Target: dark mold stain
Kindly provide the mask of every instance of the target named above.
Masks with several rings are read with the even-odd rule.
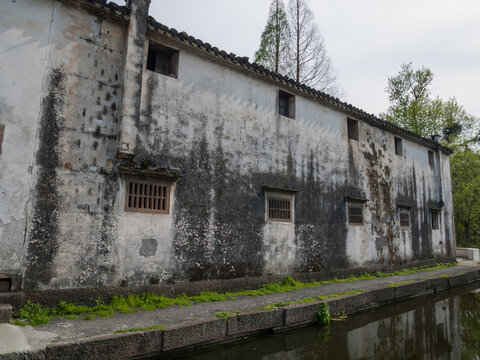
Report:
[[[60,200],[57,189],[58,185],[57,167],[59,166],[59,147],[60,131],[64,121],[61,111],[64,104],[65,92],[65,75],[61,67],[51,71],[47,95],[42,102],[42,113],[40,121],[39,146],[36,156],[38,170],[35,188],[35,202],[33,207],[32,222],[29,238],[26,262],[27,262],[24,284],[26,290],[38,289],[43,285],[48,285],[54,274],[53,261],[56,255],[58,247],[58,215]]]

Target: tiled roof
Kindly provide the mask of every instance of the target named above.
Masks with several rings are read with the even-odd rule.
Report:
[[[418,135],[364,111],[354,106],[328,94],[312,88],[293,79],[274,72],[259,64],[249,62],[249,57],[241,57],[232,53],[228,53],[183,32],[178,32],[175,28],[170,28],[156,21],[153,17],[148,16],[148,26],[151,30],[156,31],[166,36],[171,39],[201,50],[210,55],[221,59],[241,68],[252,71],[264,77],[277,82],[280,84],[302,92],[316,99],[320,102],[366,122],[372,125],[386,130],[404,137],[431,147],[440,149],[447,154],[451,154],[453,150],[445,146],[438,144],[432,140]],[[126,6],[120,6],[112,2],[108,2],[105,0],[87,0],[95,6],[128,20],[130,11]]]

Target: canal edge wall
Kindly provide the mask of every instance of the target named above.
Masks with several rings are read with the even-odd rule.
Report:
[[[44,349],[21,353],[15,353],[0,355],[0,360],[30,359],[34,360],[67,359],[125,359],[140,358],[148,356],[159,356],[211,345],[230,342],[243,338],[269,332],[278,332],[315,324],[315,315],[319,306],[324,300],[301,304],[291,305],[271,310],[263,310],[238,314],[227,318],[211,317],[169,326],[162,330],[153,330],[104,335],[70,342],[52,343]],[[349,295],[336,299],[325,300],[329,305],[330,313],[344,312],[349,315],[416,297],[426,295],[475,282],[480,280],[480,269],[465,272],[465,273],[416,281],[401,285],[370,290],[361,293]]]

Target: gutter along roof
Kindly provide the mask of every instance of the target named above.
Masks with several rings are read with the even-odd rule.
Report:
[[[249,62],[249,57],[241,57],[231,53],[230,54],[183,32],[178,32],[175,28],[170,28],[156,21],[153,17],[148,16],[148,26],[149,30],[156,32],[171,39],[201,51],[205,54],[234,66],[234,67],[256,73],[259,77],[273,81],[283,86],[297,91],[325,105],[340,111],[365,122],[373,126],[383,129],[431,148],[439,149],[448,154],[454,153],[452,149],[437,143],[430,139],[423,137],[384,120],[372,114],[370,114],[348,103],[342,101],[337,98],[298,82],[293,79],[274,72],[259,64]],[[128,21],[130,10],[125,6],[120,6],[111,2],[107,3],[106,0],[76,0],[77,5],[80,3],[90,8],[92,7],[120,18],[124,21]],[[73,0],[62,0],[70,3]]]

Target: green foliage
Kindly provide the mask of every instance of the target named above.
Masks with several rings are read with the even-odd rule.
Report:
[[[153,329],[162,330],[165,328],[161,325],[154,325],[149,327],[143,328],[139,328],[121,329],[116,330],[112,333],[116,334],[119,333],[136,332],[141,331],[155,330]]]
[[[476,141],[477,123],[476,119],[466,113],[462,106],[458,104],[455,98],[451,98],[445,101],[438,98],[432,98],[429,88],[433,80],[433,74],[430,69],[425,67],[415,70],[411,63],[401,65],[401,69],[398,75],[388,78],[387,92],[389,97],[390,105],[386,113],[379,114],[386,120],[422,136],[428,137],[435,134],[442,135],[445,145],[454,147]]]
[[[270,11],[266,26],[261,36],[260,46],[254,56],[254,61],[277,73],[286,74],[288,71],[288,58],[289,52],[288,48],[290,39],[290,31],[284,4],[282,0],[273,0],[270,6]]]
[[[316,320],[319,325],[326,325],[330,324],[330,316],[329,307],[328,303],[324,302],[322,303],[321,303],[317,311],[316,316]]]
[[[416,280],[404,280],[406,281],[393,282],[388,284],[387,287],[394,287],[408,284],[413,282]]]
[[[458,150],[450,157],[452,180],[452,189],[454,213],[456,237],[458,245],[468,247],[480,247],[480,154],[468,149],[462,151]]]
[[[22,321],[19,319],[14,319],[13,322],[14,325],[20,326],[25,327],[23,326],[30,325],[26,322]]]
[[[20,319],[27,319],[30,325],[34,326],[44,324],[49,322],[53,316],[52,312],[49,308],[43,307],[40,304],[34,303],[28,300],[26,304],[20,309],[19,313]]]
[[[461,351],[461,359],[478,359],[480,352],[480,294],[467,293],[459,297],[460,306],[459,307],[459,330],[461,339],[460,343]]]
[[[439,269],[456,265],[454,262],[445,264],[438,264],[430,267],[406,269],[390,273],[363,274],[359,276],[351,276],[346,278],[321,281],[300,282],[288,276],[281,281],[268,283],[255,290],[245,290],[234,292],[219,293],[211,291],[203,291],[199,295],[189,296],[182,294],[175,297],[169,297],[148,293],[140,294],[130,294],[126,297],[118,296],[113,296],[108,306],[101,298],[97,299],[95,306],[90,307],[62,301],[52,308],[46,307],[28,301],[19,312],[20,318],[29,321],[18,325],[28,324],[33,326],[47,323],[54,316],[63,316],[74,321],[80,315],[85,315],[84,320],[94,320],[98,317],[109,317],[117,311],[123,313],[132,313],[139,310],[148,311],[173,305],[182,306],[188,306],[194,303],[223,301],[228,300],[235,300],[237,296],[259,296],[284,292],[311,287],[318,287],[326,284],[361,281],[384,277]],[[267,306],[270,308],[308,302],[357,293],[365,290],[352,290],[313,298],[309,297],[293,302],[278,303]]]
[[[215,313],[216,317],[224,318],[226,320],[228,320],[229,317],[232,317],[237,315],[242,311],[238,310],[233,310],[235,311],[225,311]]]

